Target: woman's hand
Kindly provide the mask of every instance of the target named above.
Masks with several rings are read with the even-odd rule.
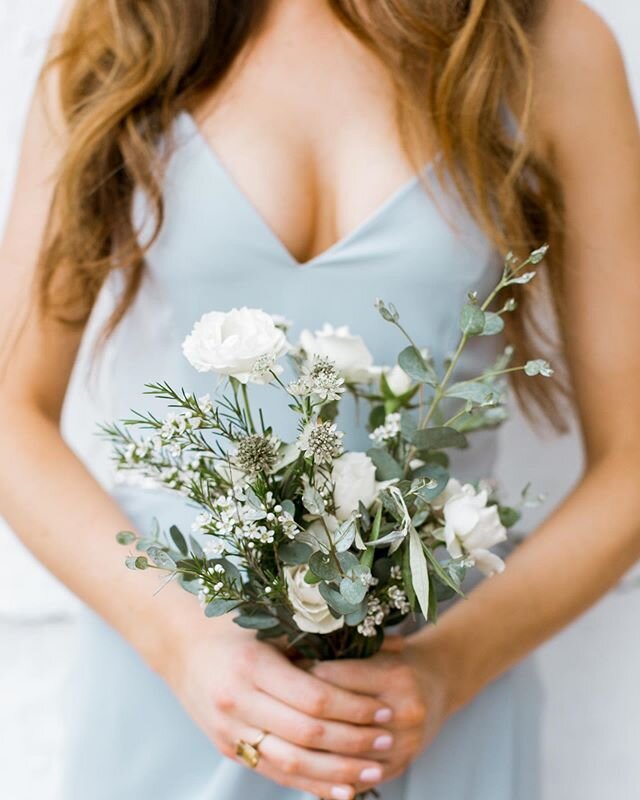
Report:
[[[432,742],[450,713],[449,688],[446,677],[447,671],[442,664],[442,652],[430,647],[430,637],[422,633],[406,639],[390,636],[385,642],[382,651],[370,659],[318,662],[311,670],[312,674],[337,687],[370,695],[393,710],[393,717],[389,727],[394,739],[393,748],[384,755],[382,782],[386,782],[401,775],[415,758]],[[364,788],[361,783],[357,788]]]
[[[235,747],[238,740],[253,742],[261,731],[270,731],[260,746],[261,759],[257,771],[279,784],[321,797],[348,800],[355,795],[354,785],[374,785],[382,779],[383,767],[378,758],[393,746],[393,736],[380,725],[390,723],[392,712],[383,700],[326,683],[291,663],[281,651],[256,639],[254,632],[243,630],[226,618],[193,623],[186,642],[182,632],[180,646],[172,648],[171,664],[160,670],[192,717],[225,756],[237,761]]]

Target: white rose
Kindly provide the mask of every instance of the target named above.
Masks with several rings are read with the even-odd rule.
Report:
[[[225,312],[210,312],[202,316],[183,343],[183,353],[194,368],[201,372],[211,372],[234,377],[242,383],[268,383],[271,379],[270,369],[277,373],[282,369],[274,363],[290,349],[285,334],[274,322],[273,318],[262,310],[245,308]]]
[[[335,504],[335,513],[338,520],[345,521],[357,511],[360,501],[368,509],[378,493],[378,485],[375,478],[376,469],[374,464],[366,454],[361,452],[347,452],[334,462],[331,476],[334,487],[333,495]]]
[[[477,491],[471,484],[461,485],[457,480],[451,479],[444,491],[433,503],[434,507],[443,509],[444,527],[438,534],[440,539],[446,543],[447,549],[452,558],[468,557],[478,569],[486,575],[492,575],[503,571],[505,566],[501,558],[489,550],[507,538],[506,530],[500,521],[497,506],[487,506],[488,494],[486,490]]]
[[[397,363],[393,368],[385,372],[385,377],[388,385],[394,395],[401,396],[410,390],[413,385],[411,378],[407,374]]]
[[[330,360],[336,365],[336,369],[345,380],[352,383],[364,382],[369,383],[375,376],[378,371],[373,367],[373,358],[361,337],[350,333],[349,329],[346,325],[336,328],[326,323],[321,330],[312,333],[308,330],[301,331],[300,344],[308,355],[324,357]]]
[[[344,617],[337,618],[333,617],[326,602],[322,597],[317,585],[307,584],[304,579],[309,569],[307,565],[284,567],[289,599],[294,610],[293,618],[300,630],[311,633],[326,634],[344,627]]]

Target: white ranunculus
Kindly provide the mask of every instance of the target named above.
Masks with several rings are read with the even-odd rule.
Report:
[[[392,368],[384,373],[388,385],[394,395],[401,396],[410,390],[413,385],[412,381],[408,374],[397,364]]]
[[[312,333],[308,330],[302,331],[300,338],[300,345],[310,357],[315,355],[327,358],[335,364],[337,370],[346,381],[352,383],[369,383],[376,377],[376,370],[373,366],[373,358],[361,336],[351,334],[347,325],[336,328],[327,323],[321,330]]]
[[[439,538],[446,543],[447,549],[452,558],[469,558],[477,568],[488,576],[503,571],[505,565],[500,557],[490,551],[491,548],[507,539],[506,530],[500,521],[497,505],[487,506],[488,494],[486,490],[477,491],[471,484],[461,485],[457,480],[451,479],[443,492],[433,503],[434,508],[441,508],[444,519],[444,528],[438,532]]]
[[[337,618],[333,617],[326,602],[322,597],[317,585],[307,584],[304,579],[309,569],[307,565],[285,566],[285,574],[289,599],[294,610],[293,618],[300,630],[311,633],[326,634],[344,627],[344,617]]]
[[[347,452],[334,461],[332,472],[332,481],[334,485],[333,495],[335,504],[335,513],[338,520],[345,521],[357,511],[360,501],[368,509],[377,494],[379,488],[375,478],[376,468],[369,456],[361,452]]]
[[[183,344],[183,353],[194,368],[201,372],[211,372],[233,377],[243,383],[267,383],[272,379],[269,369],[277,373],[282,369],[275,362],[290,349],[285,333],[276,326],[273,318],[262,310],[243,307],[226,312],[213,311],[203,315]]]

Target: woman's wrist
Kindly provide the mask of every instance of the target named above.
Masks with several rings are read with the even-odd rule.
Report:
[[[474,680],[475,671],[472,665],[472,655],[468,646],[464,648],[460,646],[459,636],[447,625],[445,617],[435,625],[427,626],[408,638],[408,644],[413,653],[414,662],[424,679],[438,684],[441,697],[443,717],[448,718],[465,706],[482,688],[481,684]]]

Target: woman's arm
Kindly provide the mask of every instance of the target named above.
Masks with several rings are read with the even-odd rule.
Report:
[[[485,685],[576,617],[609,590],[640,557],[640,203],[640,138],[620,53],[611,33],[595,14],[576,2],[567,2],[548,18],[539,58],[539,116],[564,192],[567,216],[566,282],[568,295],[562,315],[567,334],[567,357],[571,368],[585,440],[587,464],[581,481],[561,506],[512,557],[504,574],[480,586],[469,602],[457,605],[443,620],[436,635],[453,657],[457,679],[451,687],[452,708],[462,706]]]
[[[480,585],[466,601],[459,602],[434,625],[411,637],[401,655],[382,654],[363,667],[352,662],[319,665],[314,673],[343,687],[365,686],[396,708],[396,723],[404,716],[406,733],[399,733],[389,767],[392,773],[417,754],[427,738],[434,736],[446,717],[469,702],[481,689],[584,611],[616,583],[640,556],[640,140],[620,52],[610,32],[595,14],[573,0],[553,3],[539,44],[538,119],[563,187],[567,211],[566,304],[562,312],[567,335],[567,355],[572,372],[586,444],[587,466],[581,481],[561,506],[509,560],[505,573]]]
[[[172,584],[156,595],[158,584],[151,574],[135,575],[124,568],[122,551],[115,541],[117,531],[130,528],[131,523],[65,444],[58,429],[63,399],[82,334],[38,313],[35,297],[36,265],[52,197],[53,176],[63,151],[64,127],[56,106],[55,77],[51,77],[35,101],[28,122],[15,196],[0,254],[0,452],[0,511],[24,542],[45,565],[137,649],[146,662],[167,680],[187,710],[224,754],[235,758],[233,743],[240,738],[251,739],[263,728],[273,732],[263,743],[260,772],[284,785],[319,796],[349,800],[363,772],[374,783],[379,772],[378,752],[390,748],[392,739],[382,726],[392,716],[381,701],[336,688],[296,668],[274,648],[225,619],[206,620],[194,598]]]

